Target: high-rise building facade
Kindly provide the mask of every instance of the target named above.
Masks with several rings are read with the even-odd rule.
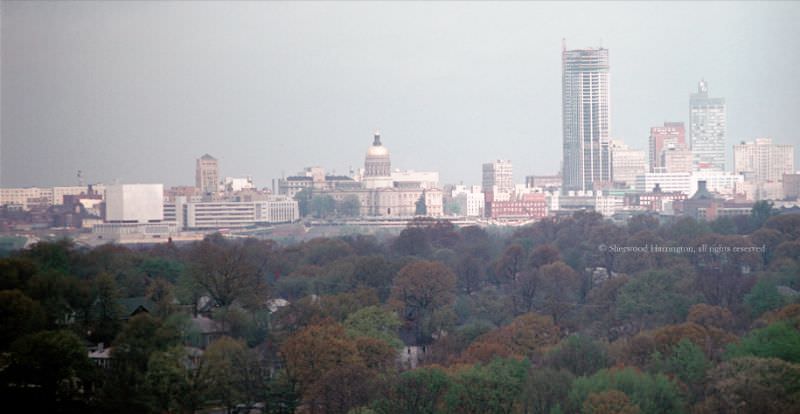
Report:
[[[614,139],[610,142],[611,150],[613,181],[631,187],[635,186],[636,177],[647,172],[646,156],[643,150],[632,149],[622,141]]]
[[[669,147],[662,151],[661,158],[661,163],[662,167],[657,168],[654,172],[671,172],[675,173],[688,172],[693,172],[693,154],[686,144]]]
[[[563,132],[563,191],[588,191],[608,185],[612,179],[609,145],[609,59],[608,49],[594,48],[567,50],[565,46],[562,50],[562,110]]]
[[[794,146],[789,144],[774,144],[771,138],[758,138],[753,141],[740,143],[734,146],[734,173],[744,175],[748,180],[764,182],[780,182],[784,174],[790,174],[794,172]]]
[[[685,127],[683,122],[665,122],[663,126],[651,127],[649,141],[649,164],[651,172],[678,172],[666,170],[664,153],[667,151],[684,151],[688,152],[688,148],[685,137]]]
[[[219,181],[219,174],[218,161],[207,153],[196,161],[196,186],[204,195],[216,193],[218,191]]]
[[[485,194],[491,194],[495,196],[507,194],[514,192],[513,172],[513,167],[510,160],[496,160],[489,163],[484,163],[482,167],[482,187]]]
[[[697,171],[704,170],[725,171],[725,158],[724,154],[726,131],[726,106],[724,98],[713,98],[709,96],[707,83],[702,79],[698,85],[698,92],[690,95],[690,147],[693,154],[693,169]]]

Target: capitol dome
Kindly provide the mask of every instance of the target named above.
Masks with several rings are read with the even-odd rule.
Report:
[[[367,153],[367,157],[387,157],[389,156],[389,152],[387,148],[381,145],[376,145],[378,146],[373,145],[368,148]]]
[[[381,144],[379,132],[375,132],[373,144],[368,148],[365,159],[365,177],[386,177],[391,176],[391,163],[388,149]]]

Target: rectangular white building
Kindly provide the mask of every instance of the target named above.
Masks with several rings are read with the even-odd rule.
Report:
[[[177,223],[179,228],[188,229],[210,229],[247,227],[261,224],[294,222],[299,219],[298,202],[282,195],[265,200],[245,202],[231,201],[199,202],[186,202],[180,199],[173,203],[164,204],[165,220]]]
[[[689,196],[694,195],[698,188],[698,182],[702,181],[706,181],[706,188],[710,191],[726,197],[732,197],[736,194],[742,192],[738,190],[745,179],[742,175],[719,171],[696,171],[691,174],[691,187]]]
[[[771,138],[758,138],[753,141],[740,143],[734,146],[734,173],[743,174],[750,180],[758,182],[780,182],[784,174],[790,174],[794,172],[794,146],[789,144],[774,144]]]
[[[4,188],[0,189],[0,205],[15,205],[26,211],[35,206],[46,207],[63,204],[63,197],[66,195],[78,195],[88,193],[90,187],[86,186],[63,186],[61,187],[36,187],[14,188]],[[93,185],[92,189],[102,195],[106,186],[100,185]]]
[[[690,195],[692,187],[691,182],[691,173],[646,173],[636,177],[635,191],[640,192],[652,192],[657,183],[663,192],[670,192],[679,191]]]
[[[482,188],[485,193],[491,193],[495,195],[495,199],[500,194],[509,194],[514,192],[513,171],[513,165],[510,160],[497,160],[492,162],[483,164],[482,169]]]
[[[460,214],[469,217],[482,217],[484,213],[485,201],[484,195],[480,186],[474,186],[456,185],[451,194],[455,204],[459,206]]]
[[[244,177],[240,178],[234,177],[225,177],[224,181],[225,191],[228,192],[236,192],[241,191],[245,189],[254,189],[255,187],[253,181],[251,177]]]
[[[120,223],[148,223],[159,222],[163,220],[164,191],[163,184],[118,184],[108,186],[105,191],[106,209],[105,221]]]
[[[396,170],[391,173],[392,181],[401,185],[406,184],[418,184],[420,188],[427,189],[439,188],[439,173],[431,171]]]
[[[621,140],[611,140],[611,150],[612,176],[614,182],[625,183],[626,186],[633,187],[636,181],[636,177],[648,171],[646,160],[647,157],[645,151],[632,149]]]

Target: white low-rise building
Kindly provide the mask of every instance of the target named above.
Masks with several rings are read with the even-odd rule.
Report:
[[[720,171],[703,170],[693,172],[691,176],[691,186],[689,195],[694,195],[698,189],[700,181],[705,181],[707,190],[711,192],[716,193],[725,197],[732,197],[738,193],[742,193],[742,191],[738,191],[744,181],[743,175]]]
[[[92,229],[92,233],[97,239],[111,241],[143,241],[155,239],[161,239],[165,240],[178,234],[179,231],[176,224],[164,222],[158,223],[127,223],[115,222],[113,223],[101,223],[93,225]]]
[[[623,208],[624,204],[624,197],[619,195],[606,195],[598,194],[595,199],[594,210],[606,217],[610,217]]]
[[[677,191],[687,194],[691,194],[692,184],[691,174],[683,172],[676,173],[668,172],[654,172],[636,176],[635,190],[638,192],[650,192],[659,184],[661,191],[668,192],[673,192]]]
[[[431,189],[439,187],[439,172],[406,170],[396,170],[391,173],[392,181],[398,185],[403,185],[414,184],[424,189]]]
[[[87,194],[93,191],[103,194],[105,189],[104,185],[92,185],[88,186],[73,186],[49,187],[0,188],[0,205],[14,205],[26,211],[33,207],[46,207],[63,204],[63,197],[66,195],[74,195]]]
[[[165,221],[177,224],[180,229],[211,229],[249,227],[260,224],[283,223],[293,222],[299,219],[299,210],[297,201],[284,196],[272,196],[268,200],[248,201],[244,202],[240,201],[187,202],[182,198],[176,198],[175,203],[164,203]]]
[[[247,189],[254,189],[255,187],[252,178],[250,177],[239,178],[235,177],[225,177],[224,182],[225,192],[238,192]]]
[[[451,194],[453,201],[458,207],[459,213],[467,217],[483,217],[484,213],[485,203],[484,195],[479,185],[468,186],[462,185],[456,185]]]

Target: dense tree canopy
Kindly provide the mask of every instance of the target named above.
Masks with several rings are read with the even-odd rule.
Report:
[[[203,241],[130,247],[111,244],[88,249],[68,241],[42,242],[0,258],[0,396],[10,405],[21,401],[36,411],[98,412],[207,412],[255,410],[268,413],[652,413],[795,412],[799,410],[800,312],[800,214],[776,214],[775,208],[761,203],[750,215],[707,221],[641,215],[620,226],[593,212],[549,219],[518,228],[459,226],[447,221],[416,217],[402,231],[281,241],[208,235]],[[352,214],[352,199],[333,202],[308,193],[304,208],[321,217]],[[673,251],[610,252],[611,246],[669,246]]]

